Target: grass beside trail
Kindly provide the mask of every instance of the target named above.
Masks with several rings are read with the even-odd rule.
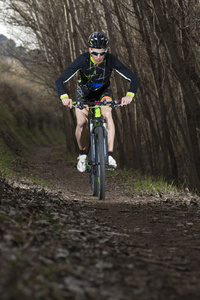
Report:
[[[12,154],[0,138],[0,172],[3,178],[7,178],[7,176],[11,173],[13,162],[14,164],[14,158]]]
[[[152,176],[143,174],[139,172],[131,170],[128,171],[124,169],[122,170],[118,169],[115,171],[115,175],[118,180],[119,184],[123,185],[124,186],[128,189],[138,191],[138,192],[143,191],[153,194],[160,193],[177,193],[184,188],[183,186],[179,187],[173,182],[170,183],[162,177],[158,178],[153,178]],[[109,174],[109,176],[111,175],[113,174]]]

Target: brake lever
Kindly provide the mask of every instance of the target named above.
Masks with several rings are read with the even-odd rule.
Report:
[[[113,100],[110,106],[111,108],[115,108],[116,107],[121,106],[121,105],[118,100],[114,100],[114,102]]]
[[[82,110],[86,107],[84,107],[84,103],[82,101],[78,101],[77,103],[77,107],[81,110]]]

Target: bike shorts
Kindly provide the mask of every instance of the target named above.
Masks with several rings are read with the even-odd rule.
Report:
[[[90,90],[86,85],[78,85],[76,98],[76,102],[81,101],[101,101],[102,98],[106,97],[110,98],[112,97],[112,93],[110,87],[111,86],[109,86],[105,88],[101,88],[95,91]]]

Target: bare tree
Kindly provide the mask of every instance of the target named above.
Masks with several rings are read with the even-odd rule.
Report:
[[[199,19],[200,13],[198,0],[143,0],[139,1],[129,0],[98,0],[94,1],[84,0],[77,1],[73,0],[5,0],[10,13],[7,21],[22,28],[28,28],[35,38],[37,47],[31,50],[27,49],[30,61],[26,65],[38,81],[55,89],[54,81],[74,59],[80,53],[86,50],[87,46],[86,41],[92,31],[99,30],[106,32],[109,36],[111,43],[110,49],[121,61],[132,69],[141,78],[141,85],[135,103],[125,109],[113,112],[116,123],[116,147],[119,151],[120,159],[123,166],[140,169],[145,172],[149,171],[156,175],[161,175],[170,180],[185,181],[194,189],[199,189],[200,184],[200,142],[199,138],[200,126],[200,108],[199,97],[200,81],[199,30],[200,24]],[[74,135],[75,123],[73,113],[63,108],[64,119],[66,130],[68,151],[74,152],[75,148],[69,141],[74,141]],[[127,86],[123,79],[115,74],[112,79],[113,97],[121,97],[127,91]],[[68,83],[71,96],[75,99],[76,83],[76,77]]]

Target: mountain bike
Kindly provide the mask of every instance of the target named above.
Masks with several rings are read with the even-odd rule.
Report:
[[[108,144],[107,137],[106,120],[102,118],[101,111],[101,106],[108,106],[112,108],[116,107],[121,106],[121,100],[106,101],[106,99],[101,102],[97,101],[77,102],[73,102],[73,107],[80,109],[87,109],[91,117],[89,124],[89,142],[88,153],[87,171],[89,174],[89,178],[93,196],[98,196],[98,200],[105,199],[106,174],[106,170],[112,170],[112,168],[109,168],[108,159]]]

